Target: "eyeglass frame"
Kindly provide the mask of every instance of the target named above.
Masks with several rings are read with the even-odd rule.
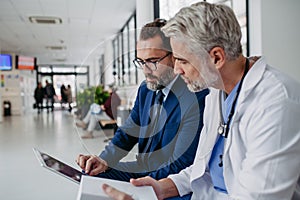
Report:
[[[168,52],[167,54],[155,61],[149,61],[151,60],[146,61],[148,60],[145,61],[139,58],[135,58],[133,61],[134,64],[136,68],[140,69],[144,69],[144,65],[145,66],[149,69],[153,71],[156,71],[157,69],[157,64],[167,57],[172,54],[172,52]],[[152,68],[148,66],[149,63],[153,64],[155,68]]]

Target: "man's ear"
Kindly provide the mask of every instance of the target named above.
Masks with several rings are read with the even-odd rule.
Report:
[[[220,47],[215,47],[211,49],[209,53],[213,63],[215,65],[216,69],[220,70],[224,65],[225,61],[225,54],[224,50]]]

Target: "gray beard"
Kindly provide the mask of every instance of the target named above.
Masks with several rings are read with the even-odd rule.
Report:
[[[190,91],[195,93],[196,92],[202,91],[203,90],[207,88],[206,84],[201,83],[197,82],[197,83],[188,84],[187,86]]]
[[[195,81],[190,84],[187,85],[188,89],[192,92],[198,92],[208,88],[209,87],[221,88],[219,87],[222,86],[222,83],[220,79],[217,78],[219,77],[215,77],[213,78],[207,81],[210,81],[208,82],[204,81],[204,80],[200,82],[201,81]]]
[[[147,88],[153,91],[161,90],[162,89],[168,85],[174,78],[175,75],[172,68],[170,68],[170,69],[166,71],[166,73],[159,77],[158,77],[156,82],[154,83],[146,82],[147,84]]]

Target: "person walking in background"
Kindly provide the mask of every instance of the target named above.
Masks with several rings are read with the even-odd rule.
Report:
[[[47,81],[49,80],[46,80],[45,83],[46,83],[45,90],[45,94],[47,101],[47,111],[48,113],[50,108],[53,113],[54,107],[54,96],[56,96],[56,93],[54,88],[52,84]],[[50,102],[50,107],[49,105]]]
[[[115,119],[117,115],[117,109],[120,104],[121,104],[121,100],[117,93],[116,94],[117,89],[114,85],[110,85],[109,90],[110,95],[109,98],[105,101],[103,105],[99,105],[95,103],[92,104],[88,112],[82,121],[80,121],[76,122],[76,126],[83,128],[87,128],[86,134],[82,135],[82,139],[93,138],[93,131],[100,120],[115,120]]]
[[[38,114],[42,111],[43,107],[43,99],[45,95],[45,91],[43,87],[42,86],[41,82],[38,82],[38,84],[34,92],[34,96],[37,110]]]
[[[65,95],[66,88],[64,84],[62,84],[60,88],[61,98],[61,106],[63,110],[64,108],[62,104],[69,102],[68,101],[66,94]]]
[[[72,101],[72,92],[71,87],[69,84],[65,90],[64,89],[64,94],[67,101],[65,102],[67,102],[69,107],[68,111],[71,113],[72,109],[72,105],[71,107]]]

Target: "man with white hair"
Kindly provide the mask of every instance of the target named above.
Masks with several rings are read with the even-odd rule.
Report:
[[[171,38],[171,44],[175,61],[174,71],[183,78],[191,90],[196,91],[209,87],[212,93],[207,97],[204,115],[204,126],[202,130],[194,164],[179,173],[157,181],[149,177],[130,180],[135,185],[152,185],[159,199],[193,199],[222,200],[226,199],[253,200],[261,199],[265,200],[300,199],[299,177],[300,173],[300,125],[299,121],[300,111],[300,102],[299,83],[268,65],[264,57],[251,57],[247,58],[242,55],[240,26],[232,10],[227,6],[201,2],[180,10],[167,24],[163,29],[164,33]],[[116,199],[132,199],[131,197],[105,184],[103,188],[106,193]]]

